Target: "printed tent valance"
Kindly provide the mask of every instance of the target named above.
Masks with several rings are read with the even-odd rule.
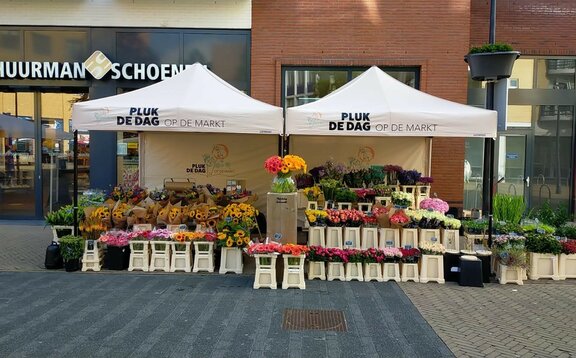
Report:
[[[195,63],[176,75],[163,81],[131,92],[104,98],[74,104],[72,114],[72,124],[74,129],[89,130],[124,131],[164,131],[265,134],[283,134],[283,120],[282,109],[251,98],[223,80],[199,63]]]
[[[497,129],[497,112],[478,108],[453,102],[427,94],[404,84],[388,75],[377,67],[373,66],[355,79],[328,95],[314,102],[286,109],[286,134],[311,135],[364,136],[410,136],[433,137],[496,137]]]

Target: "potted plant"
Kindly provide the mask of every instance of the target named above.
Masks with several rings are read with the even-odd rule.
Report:
[[[74,210],[72,205],[66,205],[57,210],[49,212],[47,214],[45,217],[46,224],[51,226],[53,233],[53,239],[57,242],[60,237],[73,234],[74,216]],[[78,224],[83,218],[84,211],[78,208],[77,213],[77,220]]]
[[[558,257],[562,250],[562,246],[559,240],[550,233],[527,233],[526,248],[529,253],[530,266],[529,273],[529,278],[532,280],[537,280],[540,278],[551,278],[554,280],[559,280],[558,268],[559,270]]]
[[[576,278],[576,240],[563,240],[561,244],[562,244],[562,252],[559,256],[559,273],[560,279],[572,278]]]
[[[515,283],[519,285],[523,285],[523,279],[525,275],[525,270],[528,266],[525,245],[526,238],[524,236],[513,234],[497,235],[493,241],[491,250],[494,256],[498,282],[502,284],[511,283]]]
[[[80,269],[80,259],[84,252],[84,240],[81,236],[67,235],[60,239],[60,248],[62,257],[64,261],[64,267],[67,272],[71,272],[76,271]]]
[[[473,80],[482,81],[494,81],[510,77],[515,60],[520,56],[520,52],[514,50],[509,44],[498,43],[494,44],[487,44],[471,48],[469,52],[463,59],[469,64],[471,75]]]

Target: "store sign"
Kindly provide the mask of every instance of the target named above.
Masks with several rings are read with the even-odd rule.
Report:
[[[68,62],[12,61],[0,61],[0,79],[50,79],[73,80],[85,80],[88,72],[93,78],[98,80],[109,74],[111,79],[116,80],[163,80],[177,74],[185,69],[187,65],[168,64],[118,63],[111,62],[101,51],[96,51],[82,63],[78,62]]]

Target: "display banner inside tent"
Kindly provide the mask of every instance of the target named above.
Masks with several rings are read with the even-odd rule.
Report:
[[[264,170],[264,162],[268,157],[277,153],[279,136],[252,135],[185,133],[163,133],[149,132],[140,134],[143,151],[141,158],[141,184],[149,189],[156,188],[161,188],[166,180],[184,181],[189,180],[202,185],[211,184],[215,187],[222,189],[232,182],[250,191],[258,196],[258,200],[253,204],[260,210],[265,211],[266,199],[266,194],[269,190],[273,178]]]
[[[373,165],[399,165],[405,169],[415,169],[427,175],[428,168],[429,138],[415,137],[387,138],[375,137],[341,137],[335,138],[331,136],[296,136],[290,136],[290,152],[305,158],[309,170],[330,160],[355,168],[366,168]]]

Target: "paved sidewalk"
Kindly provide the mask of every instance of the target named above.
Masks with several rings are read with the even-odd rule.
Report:
[[[44,266],[44,262],[46,247],[51,243],[53,235],[50,227],[45,225],[45,221],[18,221],[14,220],[10,221],[4,220],[0,220],[0,271],[34,271],[45,270]]]

